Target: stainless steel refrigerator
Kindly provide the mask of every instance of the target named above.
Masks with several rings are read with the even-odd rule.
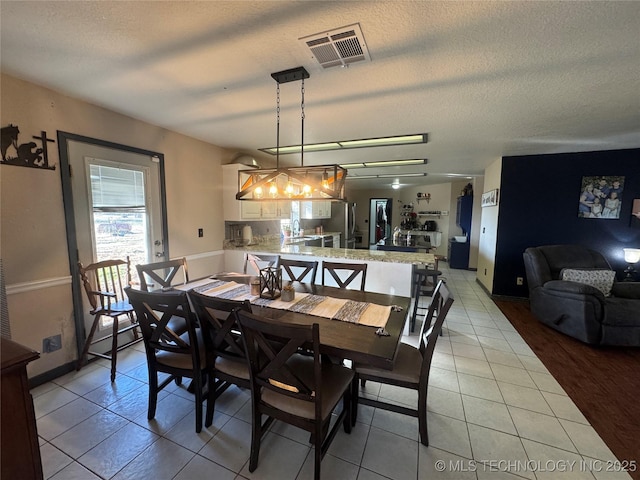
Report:
[[[323,222],[325,232],[341,232],[341,248],[355,248],[355,234],[356,224],[355,219],[356,207],[356,203],[350,202],[332,202],[331,207],[331,218]]]

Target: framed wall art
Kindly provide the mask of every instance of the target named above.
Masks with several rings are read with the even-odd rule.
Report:
[[[481,201],[481,207],[497,206],[498,202],[498,197],[499,189],[495,189],[489,191],[482,194]]]
[[[624,184],[624,176],[584,176],[582,179],[581,190],[578,209],[578,217],[583,218],[619,219],[620,214]]]

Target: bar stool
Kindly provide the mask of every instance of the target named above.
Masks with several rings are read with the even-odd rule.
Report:
[[[430,268],[425,265],[413,264],[413,294],[414,304],[410,324],[410,331],[413,332],[415,328],[416,319],[419,312],[422,314],[427,312],[428,305],[421,307],[419,305],[421,297],[431,297],[438,281],[438,277],[443,273],[437,269],[437,263],[435,268]]]

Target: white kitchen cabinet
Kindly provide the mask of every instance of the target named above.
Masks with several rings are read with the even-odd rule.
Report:
[[[240,216],[239,220],[247,219],[258,220],[262,219],[263,203],[261,202],[242,201],[236,200],[240,205]],[[226,217],[225,220],[229,220]]]
[[[248,204],[254,202],[242,202],[237,200],[235,196],[238,190],[238,171],[250,169],[246,165],[229,164],[227,165],[222,165],[223,175],[222,183],[223,193],[223,212],[224,220],[229,221],[239,221],[243,220],[243,204]]]
[[[300,207],[300,214],[301,218],[306,219],[314,219],[331,218],[331,201],[326,201],[323,200],[319,201],[302,201]]]
[[[240,201],[236,199],[236,194],[238,190],[238,170],[252,170],[244,165],[230,164],[222,166],[223,172],[223,208],[224,220],[229,221],[258,220],[286,219],[290,218],[291,212],[291,201]]]
[[[290,219],[291,215],[291,201],[278,201],[277,204],[277,217],[280,219]]]

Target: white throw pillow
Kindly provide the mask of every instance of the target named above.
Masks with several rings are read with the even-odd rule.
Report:
[[[611,295],[611,291],[615,278],[615,271],[606,269],[580,269],[564,268],[560,274],[560,279],[581,283],[593,286],[601,291],[605,297],[609,297]]]

